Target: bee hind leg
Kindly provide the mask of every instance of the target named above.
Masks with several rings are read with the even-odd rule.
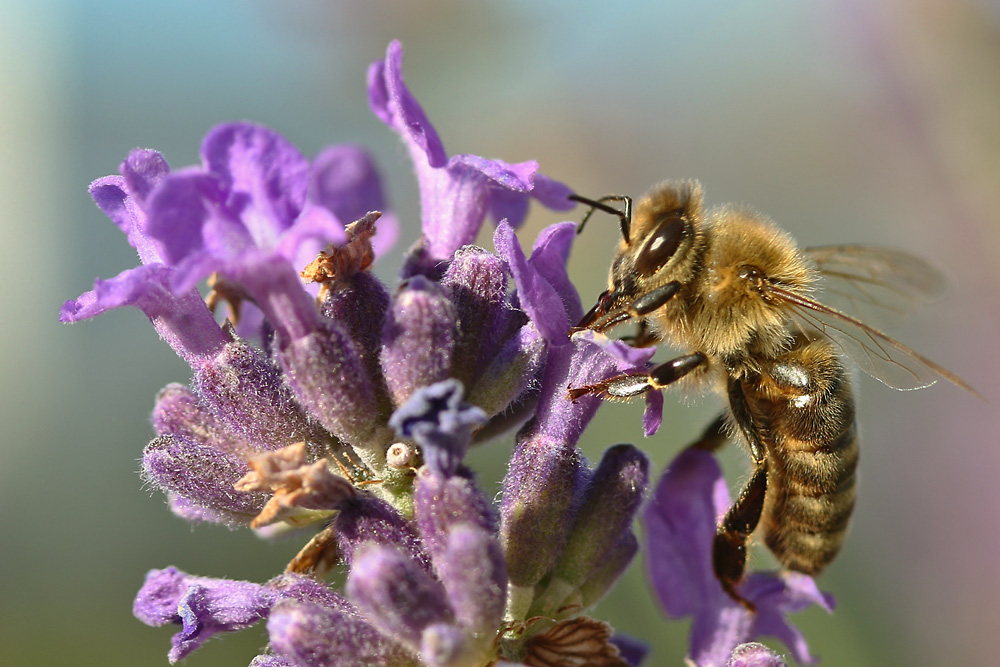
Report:
[[[568,395],[571,401],[589,394],[608,399],[625,399],[634,397],[653,389],[661,389],[666,387],[706,364],[708,359],[703,353],[695,352],[659,364],[646,373],[630,373],[618,375],[597,383],[569,389]]]
[[[755,611],[754,605],[740,594],[736,589],[743,577],[746,565],[748,540],[759,522],[764,504],[767,480],[767,471],[766,464],[758,464],[735,504],[731,507],[718,527],[713,546],[713,570],[723,589],[730,597],[750,611]]]
[[[742,384],[736,378],[730,378],[728,385],[730,407],[736,424],[746,439],[754,464],[754,469],[738,498],[719,524],[713,546],[713,570],[725,592],[733,599],[750,611],[754,611],[754,606],[735,589],[743,578],[746,567],[748,540],[760,521],[765,502],[767,486],[767,465],[766,450],[759,422],[747,403]]]
[[[758,524],[762,512],[766,489],[766,465],[758,463],[753,474],[736,502],[728,511],[718,526],[713,543],[713,572],[726,594],[751,612],[755,611],[754,605],[739,593],[737,588],[743,577],[746,565],[748,539]],[[698,440],[690,444],[688,448],[714,453],[729,441],[728,418],[722,413],[707,427]]]

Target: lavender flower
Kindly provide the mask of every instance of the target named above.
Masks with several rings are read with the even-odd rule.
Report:
[[[725,593],[713,573],[711,551],[717,523],[730,506],[729,492],[721,470],[711,453],[690,448],[681,453],[666,470],[644,512],[648,543],[647,564],[650,579],[662,607],[671,618],[692,617],[690,660],[701,667],[726,666],[738,646],[766,634],[781,639],[800,663],[814,662],[801,633],[784,618],[786,614],[802,610],[814,604],[832,612],[834,604],[832,596],[819,591],[811,577],[798,573],[750,573],[741,585],[739,593],[756,607],[756,613],[749,612]],[[758,664],[753,661],[735,664]]]
[[[257,667],[333,667],[363,664],[446,667],[567,664],[638,665],[645,648],[584,614],[611,589],[640,549],[632,525],[648,486],[648,459],[633,445],[612,446],[592,469],[576,445],[601,402],[592,396],[568,400],[566,388],[648,368],[652,349],[635,349],[591,332],[569,335],[583,308],[565,269],[576,226],[563,222],[544,229],[527,256],[514,233],[532,198],[555,210],[569,209],[568,188],[540,174],[536,162],[512,164],[471,155],[447,156],[435,130],[402,79],[402,48],[395,42],[368,73],[369,102],[374,114],[400,135],[411,155],[421,190],[421,238],[406,256],[400,283],[390,291],[369,269],[398,231],[372,160],[359,146],[331,146],[310,161],[273,130],[245,122],[218,126],[203,141],[200,165],[172,171],[159,152],[135,149],[122,164],[119,174],[94,181],[90,194],[137,250],[142,263],[64,305],[60,317],[70,323],[125,305],[138,307],[193,371],[190,385],[170,384],[156,398],[152,422],[156,435],[143,452],[143,476],[165,493],[172,512],[189,521],[253,527],[264,537],[311,526],[316,533],[281,575],[263,584],[191,576],[171,567],[150,572],[135,601],[134,614],[148,625],[179,624],[168,658],[179,661],[211,637],[266,622],[269,647],[249,663]],[[647,517],[652,549],[675,569],[653,576],[666,608],[695,616],[692,657],[699,664],[781,664],[768,650],[743,643],[766,631],[786,639],[797,658],[808,659],[808,650],[780,614],[823,598],[804,580],[750,577],[743,592],[762,612],[747,618],[707,581],[700,547],[678,548],[690,537],[713,529],[718,507],[705,508],[704,495],[718,480],[698,471],[667,476]],[[520,426],[498,505],[480,489],[464,458],[468,448]],[[472,245],[488,213],[497,224],[493,252]],[[647,435],[660,426],[662,397],[651,391],[644,420]],[[337,565],[348,572],[342,592],[333,590],[322,578]],[[672,532],[655,524],[664,511],[680,527]],[[214,311],[228,303],[228,319],[219,325]],[[196,287],[206,278],[211,289],[205,300]]]

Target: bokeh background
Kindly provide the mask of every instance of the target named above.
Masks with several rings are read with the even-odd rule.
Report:
[[[281,131],[310,156],[330,142],[363,142],[377,154],[404,227],[403,248],[417,237],[417,191],[400,143],[367,109],[364,70],[393,37],[404,41],[406,78],[451,151],[515,160],[538,159],[545,172],[592,196],[615,192],[636,194],[665,177],[700,177],[710,203],[747,202],[774,217],[804,245],[855,242],[896,246],[934,260],[952,281],[951,294],[892,333],[970,381],[990,404],[943,384],[918,392],[895,392],[865,378],[859,384],[863,445],[860,500],[847,548],[819,582],[839,600],[834,616],[814,609],[797,617],[815,653],[829,665],[996,665],[1000,564],[1000,351],[1000,6],[989,0],[758,0],[754,2],[465,2],[458,0],[337,3],[301,0],[86,0],[17,0],[0,5],[0,267],[2,282],[0,438],[0,663],[7,665],[165,665],[171,628],[149,629],[131,617],[131,600],[147,569],[173,564],[192,573],[263,581],[279,571],[298,544],[265,544],[248,533],[182,523],[139,481],[137,460],[150,435],[147,416],[158,388],[189,375],[137,310],[123,310],[74,327],[56,323],[60,303],[135,262],[119,231],[90,203],[85,186],[108,172],[135,146],[158,147],[176,167],[195,162],[202,134],[221,120],[253,119]],[[720,409],[717,399],[667,399],[666,425],[655,438],[642,440],[639,405],[606,406],[584,442],[593,457],[613,442],[641,440],[660,469]],[[650,664],[681,664],[687,625],[665,620],[652,603],[639,563],[596,614],[655,646]],[[617,226],[595,222],[576,246],[570,269],[587,301],[600,293]],[[258,628],[211,642],[189,659],[187,665],[245,665],[266,640]],[[509,440],[477,453],[486,484],[494,491]],[[536,209],[521,239],[562,216]],[[734,487],[745,473],[745,455],[725,454]],[[385,279],[394,276],[398,251],[376,267]]]

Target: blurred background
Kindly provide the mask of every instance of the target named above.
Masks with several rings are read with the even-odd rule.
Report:
[[[250,119],[278,129],[310,157],[330,142],[362,142],[376,153],[404,228],[400,250],[417,238],[416,186],[400,143],[366,108],[365,69],[394,37],[404,42],[406,78],[451,152],[540,162],[544,172],[591,196],[640,193],[662,178],[698,177],[705,185],[708,203],[744,202],[770,214],[802,244],[861,243],[895,246],[934,260],[953,284],[949,295],[891,333],[969,381],[991,404],[943,384],[918,392],[895,392],[865,377],[858,381],[863,438],[860,497],[847,546],[819,583],[839,599],[834,616],[814,609],[795,619],[827,665],[996,665],[1000,563],[1000,420],[1000,295],[1000,6],[991,0],[890,0],[614,3],[615,8],[566,1],[338,3],[302,0],[16,1],[0,4],[0,267],[5,285],[0,421],[0,663],[14,665],[165,665],[172,628],[148,628],[131,617],[131,601],[147,569],[171,564],[195,574],[263,581],[277,573],[300,545],[263,543],[247,532],[186,525],[140,483],[137,458],[151,434],[147,419],[157,389],[189,373],[136,310],[122,310],[74,327],[56,323],[60,303],[136,262],[123,236],[88,200],[88,182],[112,172],[133,146],[156,147],[176,167],[194,163],[203,133],[221,120]],[[639,404],[606,406],[584,442],[591,457],[615,442],[636,441],[662,466],[719,411],[718,399],[667,396],[664,428],[652,439],[642,440]],[[687,624],[668,621],[655,609],[639,563],[595,614],[655,646],[650,664],[682,664]],[[588,307],[601,290],[616,238],[616,225],[598,218],[579,240],[570,267]],[[259,627],[208,644],[186,661],[188,665],[245,665],[266,640]],[[476,453],[488,490],[495,491],[509,439]],[[526,245],[543,226],[568,216],[536,209],[521,236]],[[746,472],[746,456],[734,449],[724,455],[734,489]],[[395,276],[399,249],[376,267],[387,281]],[[770,557],[761,550],[754,562],[766,568]]]

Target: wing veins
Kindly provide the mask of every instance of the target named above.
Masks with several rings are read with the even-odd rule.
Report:
[[[925,370],[982,399],[977,391],[955,375],[907,346],[872,327],[840,311],[798,294],[770,284],[767,289],[769,294],[789,305],[799,318],[835,343],[867,373],[887,385],[899,389],[922,388],[934,383],[937,379],[919,371]],[[902,387],[878,371],[883,362],[906,372],[917,382],[917,386]],[[846,340],[854,341],[866,358],[860,359]],[[916,368],[900,361],[899,355],[916,363]],[[863,342],[853,331],[862,334],[870,343]],[[831,336],[830,330],[837,332]]]

